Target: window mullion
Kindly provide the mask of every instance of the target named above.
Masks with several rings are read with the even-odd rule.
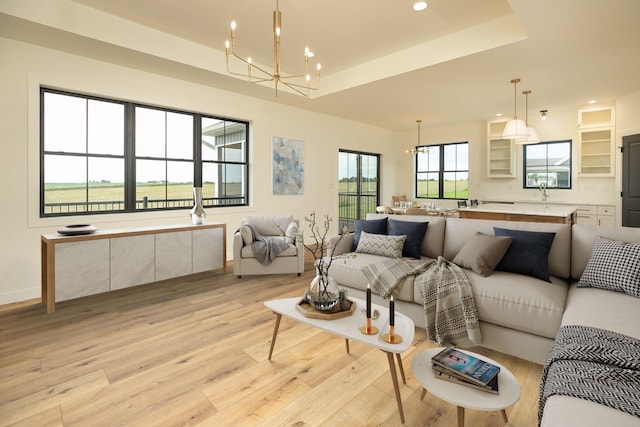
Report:
[[[439,183],[438,194],[440,199],[444,198],[444,170],[445,166],[444,162],[445,154],[445,149],[444,144],[439,151]]]
[[[85,151],[84,155],[85,159],[85,200],[86,206],[85,210],[88,212],[90,211],[89,196],[89,100],[85,98]]]
[[[195,187],[202,187],[202,126],[202,115],[196,114],[194,117],[193,142],[193,154],[194,172],[193,183]]]
[[[136,209],[136,189],[135,185],[136,181],[135,137],[135,122],[134,105],[128,102],[125,106],[125,127],[124,141],[125,145],[124,149],[125,157],[125,186],[124,190],[125,198],[125,211],[130,212],[134,212]]]

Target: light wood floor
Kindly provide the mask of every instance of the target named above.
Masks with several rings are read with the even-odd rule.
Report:
[[[300,296],[313,276],[310,263],[304,276],[282,275],[235,278],[229,266],[228,273],[210,273],[184,280],[173,280],[57,304],[57,312],[47,316],[42,305],[20,305],[0,307],[0,426],[184,426],[399,426],[400,422],[386,356],[378,351],[352,341],[350,354],[346,354],[344,340],[283,317],[272,361],[267,360],[275,316],[261,304],[268,299]],[[417,329],[414,345],[402,355],[408,384],[400,386],[407,426],[456,426],[456,408],[428,394],[420,401],[421,387],[411,373],[411,361],[418,352],[434,345],[425,339],[424,329]],[[507,410],[511,426],[535,426],[541,366],[489,350],[472,349],[493,358],[512,370],[523,389],[520,401]],[[466,411],[466,426],[503,426],[499,412]]]

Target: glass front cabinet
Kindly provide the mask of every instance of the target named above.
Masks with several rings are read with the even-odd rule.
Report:
[[[614,177],[615,169],[614,143],[615,139],[615,111],[613,106],[580,110],[578,114],[579,140],[579,174],[583,177]]]
[[[515,152],[513,140],[503,139],[501,136],[507,120],[500,120],[498,121],[492,121],[488,122],[487,135],[488,135],[487,146],[487,177],[492,178],[514,178],[516,174]]]

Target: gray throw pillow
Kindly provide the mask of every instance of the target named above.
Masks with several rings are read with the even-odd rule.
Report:
[[[591,256],[578,283],[578,287],[591,287],[620,292],[640,298],[640,243],[629,243],[598,237],[593,247]]]
[[[372,234],[362,231],[360,237],[357,247],[355,252],[377,255],[393,258],[398,258],[402,257],[402,252],[406,237],[405,235],[397,236],[392,236],[377,234]]]
[[[501,260],[513,241],[513,237],[509,236],[493,236],[478,232],[470,238],[461,249],[453,260],[453,263],[465,268],[470,269],[481,276],[486,277],[492,274],[495,268]]]

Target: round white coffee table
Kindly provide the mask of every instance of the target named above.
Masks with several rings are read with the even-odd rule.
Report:
[[[442,380],[436,378],[432,369],[431,358],[444,348],[440,347],[425,350],[416,355],[412,363],[412,371],[415,377],[424,388],[421,397],[423,399],[427,391],[439,398],[457,406],[458,426],[464,427],[464,408],[486,411],[501,411],[505,422],[509,422],[505,409],[518,401],[520,396],[520,386],[516,379],[510,371],[500,364],[485,356],[466,350],[462,351],[497,365],[501,368],[498,375],[499,391],[498,395]]]

